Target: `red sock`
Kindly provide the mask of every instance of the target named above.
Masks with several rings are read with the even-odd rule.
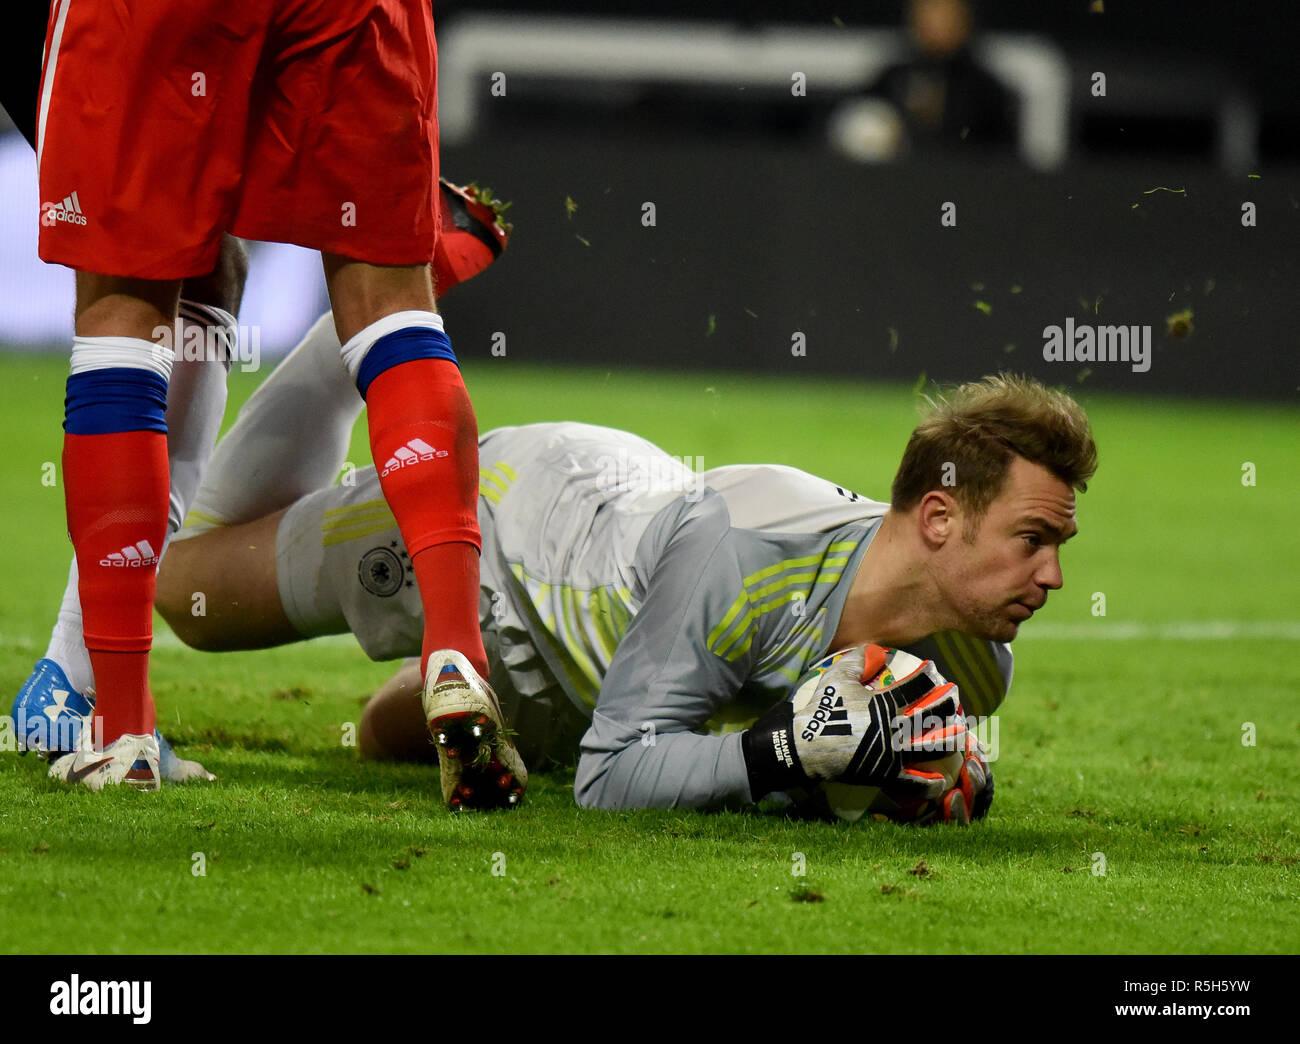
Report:
[[[436,650],[452,648],[465,655],[484,680],[488,677],[489,668],[481,637],[478,614],[480,549],[470,543],[457,542],[434,545],[410,557],[424,605],[425,627],[422,644],[421,671],[425,672],[430,654]],[[432,599],[423,596],[426,591],[432,592]],[[465,611],[466,604],[472,608],[470,612]]]
[[[442,359],[415,359],[390,367],[371,382],[366,393],[371,448],[384,496],[397,521],[414,569],[425,616],[421,661],[423,671],[432,652],[449,648],[464,654],[485,679],[489,670],[478,624],[480,534],[477,521],[478,469],[477,423],[457,365]]]
[[[102,720],[102,741],[108,745],[125,733],[148,734],[155,728],[155,710],[147,679],[157,561],[166,535],[169,488],[166,436],[161,432],[131,431],[109,434],[65,435],[63,461],[68,528],[77,558],[84,634],[96,682],[96,718]]]

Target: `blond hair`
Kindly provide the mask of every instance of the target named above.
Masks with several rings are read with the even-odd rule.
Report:
[[[908,511],[930,490],[948,491],[978,521],[1000,492],[1014,454],[1045,467],[1070,487],[1084,492],[1098,465],[1097,451],[1088,420],[1081,407],[1065,393],[1050,389],[1032,378],[1003,374],[964,384],[932,399],[927,397],[922,419],[912,433],[890,490],[893,509]]]

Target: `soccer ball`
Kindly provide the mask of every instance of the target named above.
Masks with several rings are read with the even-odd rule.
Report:
[[[854,822],[868,816],[874,819],[913,822],[934,812],[932,804],[907,795],[891,794],[887,788],[820,781],[808,793],[796,795],[797,803],[813,814]],[[887,652],[885,665],[874,677],[863,683],[865,688],[874,691],[891,685],[915,672],[925,661],[901,649],[892,649]],[[796,713],[818,697],[822,675],[836,662],[855,650],[845,649],[827,656],[812,667],[796,687],[792,699]],[[915,764],[916,769],[944,774],[944,792],[955,785],[964,762],[964,754],[955,751],[940,758]]]

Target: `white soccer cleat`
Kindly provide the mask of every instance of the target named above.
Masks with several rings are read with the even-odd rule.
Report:
[[[19,751],[31,750],[44,759],[54,761],[64,754],[77,751],[84,723],[92,719],[95,702],[95,689],[88,686],[83,693],[76,690],[59,664],[51,659],[41,658],[15,698],[11,714],[16,730]],[[156,728],[153,734],[158,744],[160,779],[170,783],[185,783],[195,781],[213,781],[217,778],[200,763],[178,757],[167,740]]]
[[[453,650],[442,650],[430,655],[422,700],[426,720],[438,753],[443,797],[449,809],[516,807],[522,799],[527,782],[527,767],[511,742],[495,694],[463,655]]]
[[[49,776],[70,784],[81,783],[93,791],[98,791],[109,785],[125,785],[141,790],[153,791],[160,788],[159,749],[154,735],[124,734],[101,751],[95,751],[91,737],[92,729],[82,729],[77,751],[58,757],[49,768]]]
[[[215,781],[216,777],[197,761],[184,759],[176,755],[170,744],[156,729],[153,735],[158,742],[160,778],[170,783],[209,782]]]

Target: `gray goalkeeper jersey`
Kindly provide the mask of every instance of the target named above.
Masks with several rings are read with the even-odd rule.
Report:
[[[578,803],[588,807],[714,806],[751,800],[738,732],[724,729],[755,717],[789,694],[800,676],[828,651],[855,574],[887,507],[793,468],[770,465],[730,466],[697,474],[647,441],[622,431],[563,422],[498,429],[480,439],[481,622],[494,669],[492,680],[521,733],[543,727],[528,705],[554,719],[573,709],[590,723],[581,739],[575,790]],[[380,658],[418,653],[422,628],[417,591],[401,583],[400,542],[370,469],[350,491],[338,486],[300,501],[281,524],[278,546],[282,598],[290,617],[305,635],[338,628],[340,611],[368,654]],[[1012,674],[1009,648],[946,631],[909,648],[958,684],[967,714],[989,714],[1004,698]],[[322,598],[321,576],[332,577],[332,598]],[[366,574],[376,561],[387,564],[378,578]]]
[[[586,807],[714,806],[751,800],[739,733],[702,734],[701,727],[721,721],[748,722],[788,694],[811,665],[828,653],[856,572],[887,507],[795,469],[762,465],[719,468],[701,475],[706,490],[696,503],[681,499],[660,510],[646,529],[635,556],[648,578],[640,606],[609,665],[582,749],[575,787],[577,801]],[[934,659],[944,676],[958,682],[968,714],[987,714],[1000,703],[1010,685],[1010,648],[946,632],[909,648],[911,652]]]

